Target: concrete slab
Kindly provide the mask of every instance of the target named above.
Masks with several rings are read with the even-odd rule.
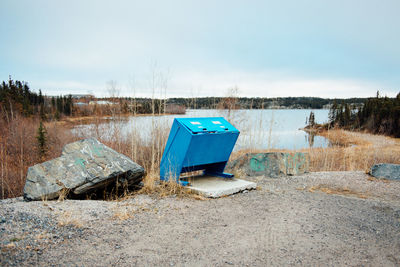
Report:
[[[225,178],[210,176],[197,176],[190,179],[190,184],[189,188],[194,191],[207,197],[216,198],[240,192],[240,191],[254,189],[256,188],[256,183],[239,179],[233,178]]]

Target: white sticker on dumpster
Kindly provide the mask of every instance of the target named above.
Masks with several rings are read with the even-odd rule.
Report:
[[[213,124],[221,124],[221,122],[219,121],[212,121]]]
[[[195,121],[193,121],[189,123],[191,123],[191,124],[195,125],[199,125],[202,123]]]

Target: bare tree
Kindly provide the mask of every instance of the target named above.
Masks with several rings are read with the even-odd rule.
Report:
[[[107,82],[106,86],[110,101],[111,102],[110,107],[110,111],[113,118],[115,118],[116,112],[117,114],[117,109],[119,106],[117,103],[120,91],[120,90],[117,85],[117,83],[115,80],[111,80]]]
[[[227,117],[230,118],[231,114],[231,111],[237,109],[238,107],[239,89],[236,85],[232,87],[227,89],[226,93],[226,97],[224,97],[221,101],[219,105],[219,108],[224,109],[228,111]]]
[[[107,82],[107,89],[111,103],[109,103],[110,112],[112,117],[113,127],[113,137],[116,141],[118,145],[118,151],[120,151],[121,145],[121,129],[122,125],[121,120],[121,114],[120,105],[118,105],[120,90],[121,89],[117,86],[117,82],[113,80],[111,80]]]
[[[166,98],[167,89],[168,85],[168,72],[162,72],[158,67],[155,61],[150,67],[150,74],[149,85],[152,95],[151,107],[152,111],[152,126],[153,138],[157,138],[151,142],[151,156],[152,154],[150,171],[154,173],[156,169],[156,165],[161,159],[161,154],[163,143],[163,137],[160,131],[161,125],[157,124],[156,126],[156,119],[155,117],[156,113],[160,115],[165,112]],[[155,97],[158,92],[159,97]]]

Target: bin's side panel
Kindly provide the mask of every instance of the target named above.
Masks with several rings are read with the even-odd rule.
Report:
[[[183,162],[183,167],[189,167],[199,165],[209,164],[214,163],[227,162],[233,149],[239,134],[238,132],[228,132],[226,133],[221,133],[199,134],[193,135],[189,146],[187,152],[186,156]]]
[[[178,179],[183,166],[183,162],[189,146],[191,138],[191,135],[186,128],[178,122],[179,121],[174,120],[166,146],[164,151],[160,165],[160,179],[166,181],[170,178]]]

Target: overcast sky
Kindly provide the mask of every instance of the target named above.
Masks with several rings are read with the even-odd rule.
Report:
[[[400,0],[320,0],[240,1],[230,0],[174,1],[134,1],[70,0],[66,1],[42,0],[0,0],[0,80],[7,80],[9,75],[14,79],[27,81],[33,89],[41,89],[47,95],[87,93],[91,92],[98,96],[108,96],[108,81],[115,80],[120,95],[152,96],[152,76],[156,78],[154,94],[158,96],[162,90],[168,97],[224,96],[230,87],[238,86],[240,96],[276,97],[281,96],[358,97],[374,96],[379,89],[383,95],[395,96],[400,90]]]

